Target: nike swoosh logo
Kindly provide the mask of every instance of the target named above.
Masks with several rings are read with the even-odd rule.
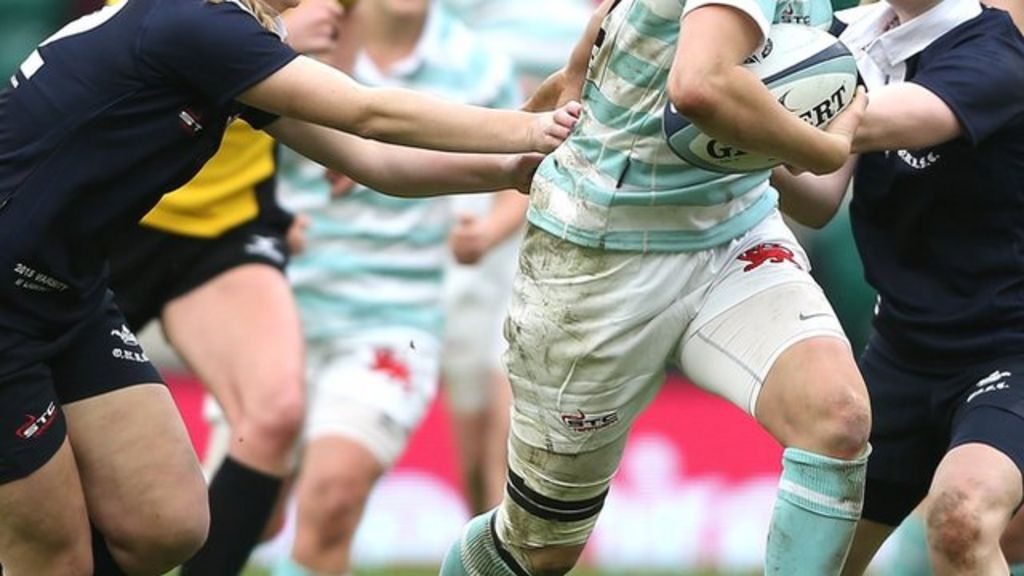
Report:
[[[801,312],[799,315],[799,319],[802,321],[808,320],[817,317],[830,316],[830,313],[816,313],[806,314]]]

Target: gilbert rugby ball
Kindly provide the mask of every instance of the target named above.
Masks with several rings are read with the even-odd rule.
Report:
[[[773,24],[764,46],[743,65],[758,76],[784,107],[814,126],[824,127],[844,109],[854,97],[858,77],[855,59],[846,46],[827,32],[808,26],[796,24]],[[664,109],[663,126],[669,147],[680,157],[696,167],[717,172],[738,173],[762,170],[778,165],[781,161],[772,157],[749,153],[714,139],[703,133],[668,102]]]

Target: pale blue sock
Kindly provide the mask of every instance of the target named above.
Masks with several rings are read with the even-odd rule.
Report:
[[[271,573],[272,576],[313,576],[313,573],[295,562],[290,555],[282,555],[273,565]]]
[[[1024,564],[1015,564],[1010,567],[1010,572],[1011,576],[1024,576]]]
[[[527,573],[516,564],[514,568],[503,560],[493,533],[492,523],[497,510],[492,510],[470,520],[464,529],[461,537],[452,544],[447,553],[438,576],[521,576]]]
[[[862,508],[867,455],[855,460],[840,460],[788,447],[783,454],[783,471],[769,533],[765,569],[766,576],[825,576],[838,575],[846,558]]]
[[[932,574],[928,557],[928,546],[924,521],[918,513],[913,513],[904,520],[890,538],[894,540],[895,552],[891,568],[892,573],[896,576],[931,576]]]

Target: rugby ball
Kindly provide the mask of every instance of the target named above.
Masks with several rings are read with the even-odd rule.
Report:
[[[745,62],[744,66],[758,76],[783,106],[812,125],[823,128],[847,106],[854,96],[858,77],[855,59],[846,46],[835,37],[820,29],[798,24],[773,24],[763,47]],[[669,100],[663,112],[663,128],[669,146],[675,154],[687,162],[702,169],[726,173],[740,173],[767,169],[782,163],[778,159],[758,154],[749,153],[709,137],[678,112]]]

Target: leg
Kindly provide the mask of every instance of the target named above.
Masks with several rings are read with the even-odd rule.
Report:
[[[70,440],[74,448],[91,519],[104,537],[115,561],[127,574],[161,574],[192,556],[207,536],[208,514],[205,484],[188,436],[171,396],[163,384],[133,386],[71,403],[65,407]]]
[[[1011,566],[1024,564],[1024,512],[1018,511],[1010,521],[1000,540],[1000,544],[1004,554],[1008,562]]]
[[[791,258],[748,269],[741,258],[734,258],[683,339],[679,363],[694,383],[721,395],[754,414],[762,425],[786,447],[779,495],[769,532],[765,574],[806,575],[834,575],[840,572],[861,513],[870,419],[868,395],[842,331],[827,300],[803,269],[799,246],[785,238],[791,233],[781,228],[774,232],[770,221],[736,249],[736,253],[768,237],[774,241],[760,246],[776,247]]]
[[[432,335],[411,329],[393,328],[315,344],[310,347],[310,410],[306,432],[308,440],[297,484],[298,511],[295,540],[288,571],[281,562],[277,574],[314,573],[329,575],[347,574],[351,568],[351,548],[361,516],[373,486],[401,455],[411,433],[419,424],[437,390],[440,345]]]
[[[451,401],[456,439],[463,481],[471,511],[477,515],[496,506],[501,501],[504,491],[511,394],[510,383],[502,370],[493,375],[492,392],[487,398],[486,404],[469,411],[463,406],[464,399]],[[478,387],[487,381],[486,377],[476,383]],[[450,388],[449,399],[455,394],[454,388]],[[452,379],[446,379],[446,383],[451,386]]]
[[[296,563],[319,574],[345,574],[350,571],[351,545],[371,489],[384,471],[376,456],[359,442],[343,437],[336,436],[320,438],[309,443],[305,451],[296,494],[298,505],[296,536],[293,546],[292,557]]]
[[[65,440],[56,454],[40,468],[27,477],[0,485],[0,507],[3,511],[3,520],[0,524],[0,558],[5,576],[85,576],[93,572],[89,538],[89,522],[77,468],[69,443]],[[55,435],[59,430],[51,430]]]
[[[842,576],[859,576],[864,574],[869,564],[888,537],[895,531],[895,527],[867,520],[862,518],[857,524],[852,544],[842,572]]]
[[[288,474],[304,411],[302,342],[298,317],[288,283],[280,271],[267,265],[247,264],[228,270],[168,304],[164,309],[163,324],[170,340],[224,408],[232,433],[228,454],[210,484],[211,533],[206,546],[184,569],[184,573],[230,575],[240,571],[261,533],[280,494],[283,477]]]
[[[1003,453],[990,446],[975,443],[960,445],[950,451],[938,466],[926,505],[926,523],[928,534],[929,554],[937,576],[955,575],[960,576],[1006,574],[1009,570],[999,546],[999,539],[1022,498],[1022,477],[1017,465]]]
[[[582,248],[531,228],[522,247],[519,270],[504,332],[509,346],[505,358],[512,384],[513,404],[505,498],[497,510],[473,519],[447,553],[441,572],[444,576],[481,576],[562,575],[574,566],[596,522],[625,445],[629,427],[664,381],[664,363],[678,338],[686,315],[680,302],[681,279],[691,278],[695,260],[676,255],[643,255]]]

